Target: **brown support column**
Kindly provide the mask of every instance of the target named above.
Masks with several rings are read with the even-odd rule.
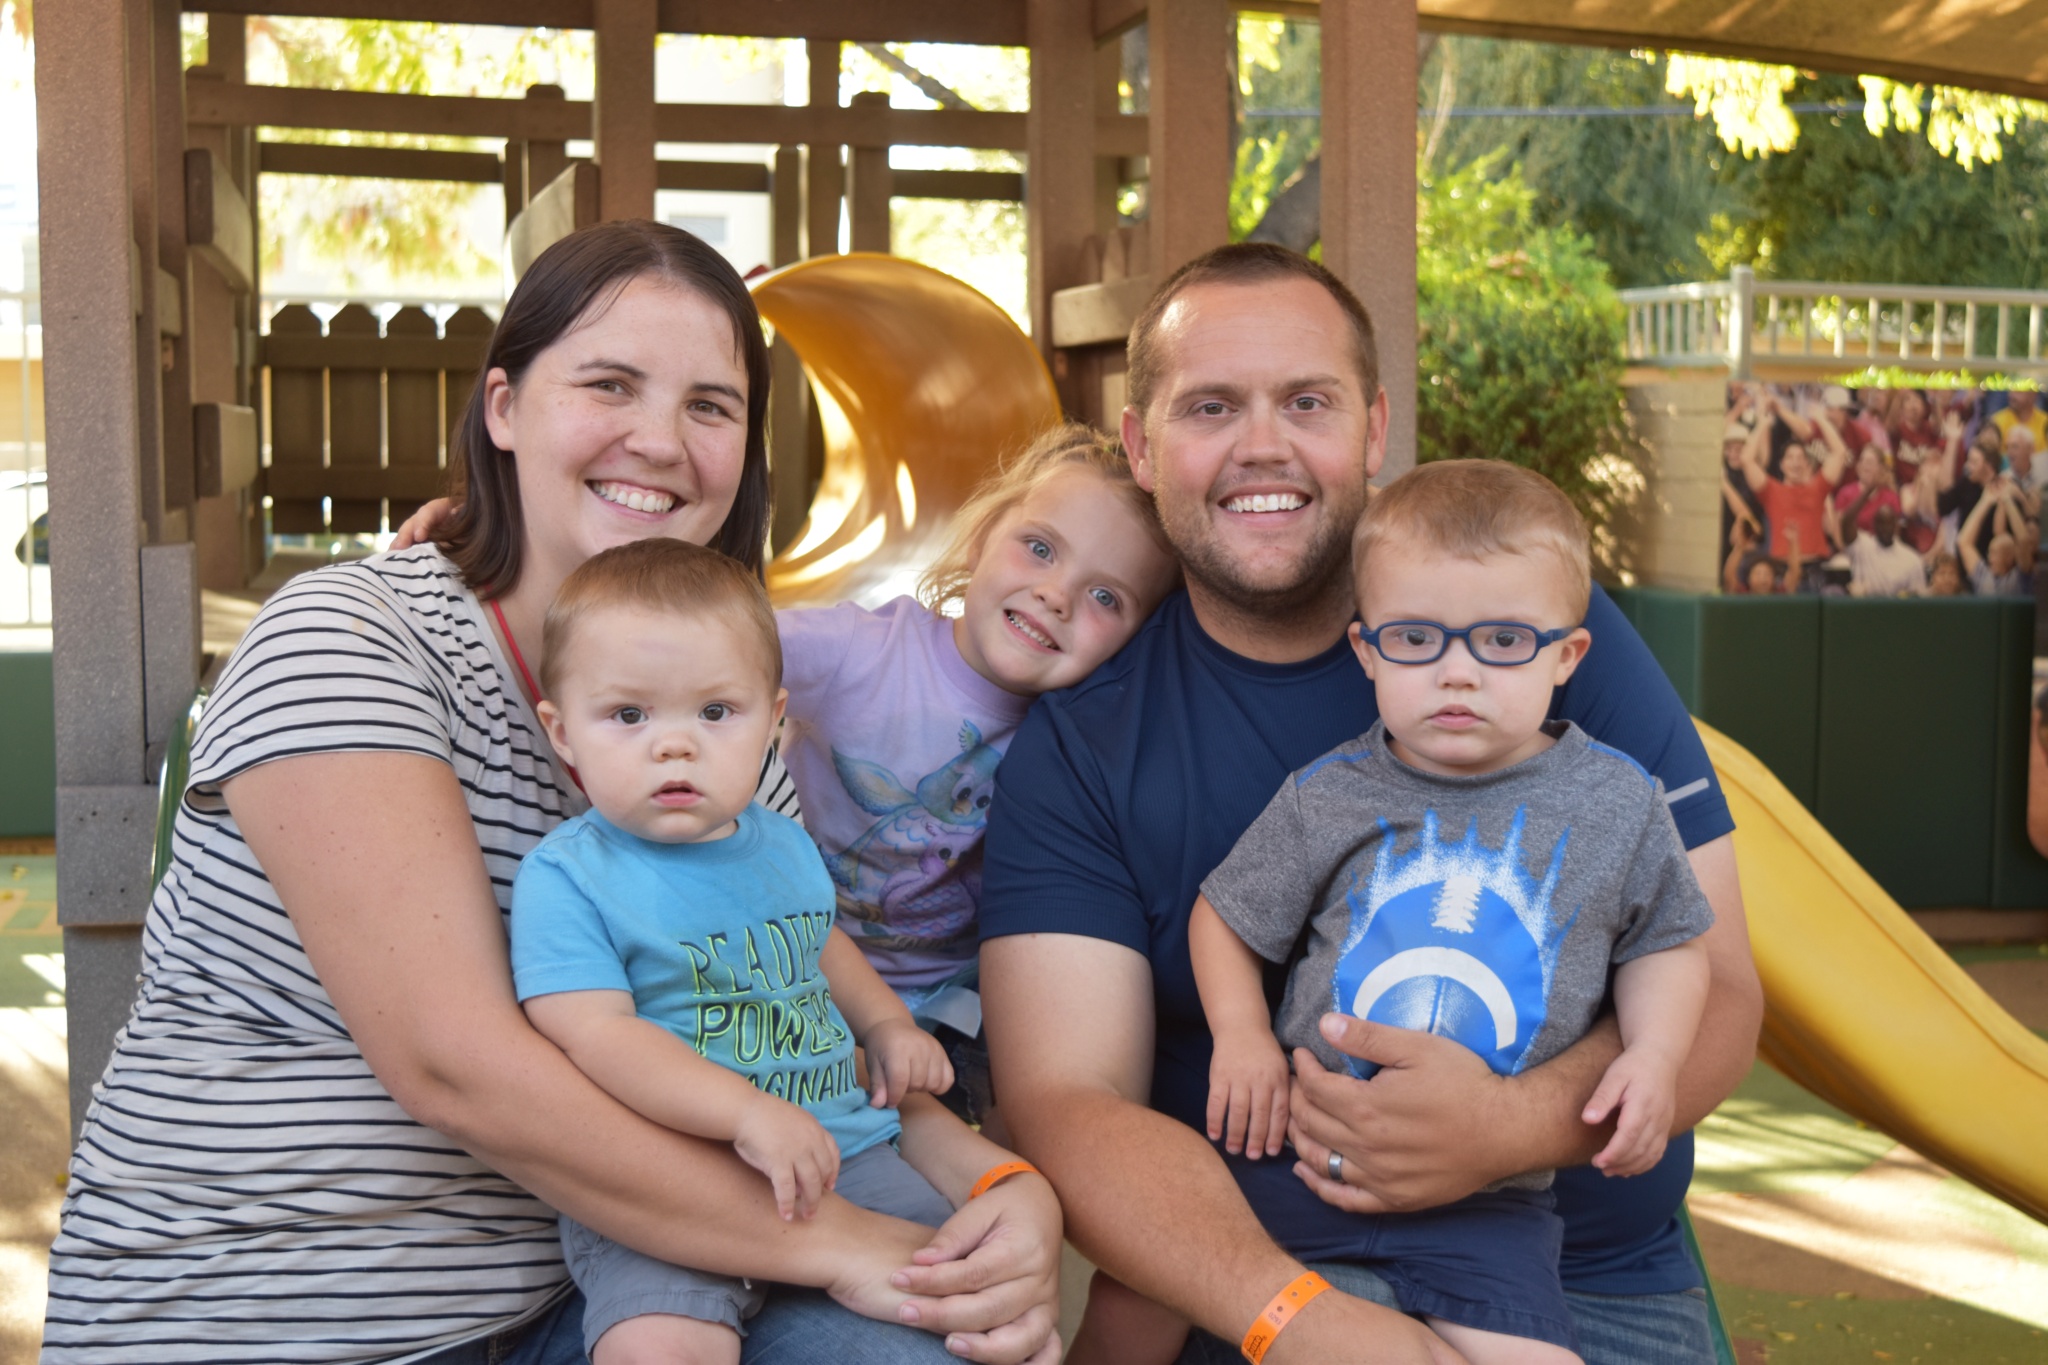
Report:
[[[138,310],[132,321],[138,382],[136,391],[143,515],[150,544],[165,540],[161,340],[158,315],[158,228],[153,81],[155,73],[153,0],[125,0],[127,27],[125,53],[128,87],[123,104],[127,120],[127,179],[130,190],[134,248],[131,268],[139,274]]]
[[[1085,283],[1082,264],[1084,242],[1095,228],[1096,160],[1094,149],[1096,61],[1091,0],[1026,0],[1026,35],[1030,54],[1026,170],[1027,267],[1031,330],[1043,354],[1052,359],[1050,301],[1053,291]],[[1063,392],[1066,407],[1073,408],[1071,397]]]
[[[804,163],[802,147],[794,145],[778,146],[774,162],[771,203],[772,225],[772,265],[780,267],[803,259],[804,202]]]
[[[596,89],[593,113],[594,158],[599,167],[599,218],[605,220],[653,217],[656,187],[654,86],[657,9],[655,0],[594,0]]]
[[[154,143],[158,265],[175,280],[183,324],[177,337],[168,339],[170,365],[162,374],[163,487],[166,506],[186,514],[186,535],[167,537],[179,541],[190,537],[189,522],[196,501],[193,430],[191,282],[187,262],[184,171],[185,111],[180,32],[181,7],[177,0],[153,0],[154,56]]]
[[[1381,483],[1413,467],[1415,456],[1416,332],[1416,264],[1414,104],[1417,26],[1413,0],[1325,0],[1321,29],[1322,97],[1322,260],[1355,291],[1370,313],[1375,326],[1381,381],[1390,399],[1391,419]]]
[[[141,554],[143,533],[137,354],[131,263],[136,228],[128,149],[131,72],[127,59],[131,17],[125,0],[68,0],[37,15],[38,168],[41,203],[40,239],[49,489],[53,508],[51,550],[53,608],[60,621],[53,657],[60,919],[65,926],[69,1021],[68,1036],[74,1130],[133,998],[139,936],[136,926],[146,906],[156,791],[146,778]]]
[[[889,162],[889,147],[850,147],[848,155],[849,182],[847,196],[849,215],[849,244],[852,251],[888,253],[891,247],[890,200],[893,183]],[[853,107],[888,107],[889,97],[883,90],[857,93],[851,100]]]
[[[806,226],[804,250],[807,257],[838,253],[841,204],[844,192],[840,148],[837,144],[817,144],[807,147],[805,209]],[[809,67],[809,104],[815,107],[839,107],[841,44],[835,40],[805,40]]]
[[[1232,167],[1232,99],[1228,82],[1234,17],[1229,0],[1150,0],[1148,11],[1150,109],[1149,259],[1152,272],[1162,280],[1184,262],[1228,240],[1228,196]]]
[[[1094,208],[1092,233],[1105,239],[1119,227],[1117,202],[1122,180],[1121,173],[1123,158],[1097,155],[1094,159]],[[1097,44],[1094,52],[1093,93],[1093,109],[1099,117],[1120,112],[1120,89],[1122,70],[1122,43],[1119,37]]]
[[[778,336],[771,349],[770,466],[773,506],[770,549],[777,554],[793,544],[808,512],[809,468],[807,432],[809,424],[809,388],[801,362],[787,340]],[[804,213],[804,155],[801,146],[779,146],[775,157],[772,202],[772,264],[778,268],[803,259]]]
[[[524,194],[522,205],[553,182],[568,165],[565,143],[550,141],[533,141],[520,144],[525,165],[523,174]],[[525,98],[532,100],[543,99],[562,100],[566,97],[561,86],[550,84],[534,84],[526,89]]]

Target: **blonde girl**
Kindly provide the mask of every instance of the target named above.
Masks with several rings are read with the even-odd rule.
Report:
[[[1151,501],[1112,442],[1084,425],[1068,424],[1049,431],[991,475],[956,513],[951,543],[920,580],[918,598],[901,597],[872,610],[853,604],[778,612],[789,701],[782,751],[838,894],[839,923],[920,1020],[947,1041],[959,1082],[947,1100],[977,1119],[987,1108],[986,1060],[974,1041],[981,1030],[976,967],[981,848],[997,763],[1034,697],[1080,682],[1121,648],[1178,581],[1178,572]]]

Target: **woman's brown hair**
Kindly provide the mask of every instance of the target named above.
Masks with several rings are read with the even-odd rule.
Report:
[[[604,309],[633,280],[652,277],[695,292],[723,309],[732,322],[736,351],[748,375],[747,430],[742,474],[731,508],[713,546],[760,575],[771,504],[765,433],[770,381],[768,353],[751,295],[737,273],[712,247],[685,231],[646,220],[620,220],[588,227],[554,243],[533,262],[513,293],[494,332],[474,386],[450,439],[451,496],[460,504],[436,538],[473,590],[485,598],[502,596],[517,586],[523,566],[524,522],[511,455],[492,442],[485,420],[486,376],[500,368],[516,390],[533,360],[589,316]]]

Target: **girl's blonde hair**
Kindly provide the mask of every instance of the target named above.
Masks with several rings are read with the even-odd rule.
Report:
[[[1076,465],[1096,473],[1121,497],[1159,548],[1171,557],[1172,553],[1150,494],[1138,486],[1116,441],[1085,424],[1068,422],[1046,431],[1021,452],[1003,462],[979,484],[953,517],[952,535],[943,552],[920,577],[918,599],[935,611],[962,599],[987,539],[998,522],[1060,471]]]

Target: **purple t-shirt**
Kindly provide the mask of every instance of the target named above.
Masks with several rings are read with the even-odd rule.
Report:
[[[872,611],[852,604],[777,612],[789,698],[782,754],[800,796],[807,829],[823,854],[837,893],[838,922],[892,987],[901,991],[936,985],[959,972],[977,956],[982,846],[996,765],[1033,699],[1001,690],[968,667],[953,641],[952,622],[905,596]]]

